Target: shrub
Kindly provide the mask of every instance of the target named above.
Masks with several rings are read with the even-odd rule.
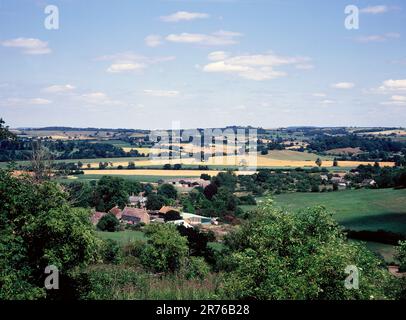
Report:
[[[114,232],[118,230],[120,226],[119,220],[118,220],[114,214],[109,213],[101,218],[98,223],[97,226],[98,229],[102,231]]]
[[[108,239],[103,242],[102,255],[103,253],[103,261],[106,263],[119,264],[122,260],[122,250],[120,246],[116,241],[109,239]]]
[[[187,239],[181,236],[177,230],[175,225],[171,224],[150,224],[144,229],[148,240],[140,255],[141,263],[147,268],[155,272],[162,272],[167,273],[179,270],[181,263],[188,255],[188,250]]]
[[[186,279],[198,279],[202,280],[206,278],[210,271],[210,269],[208,265],[202,257],[189,257],[191,258],[187,259],[182,271]]]

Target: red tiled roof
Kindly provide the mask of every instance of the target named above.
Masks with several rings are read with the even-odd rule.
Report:
[[[90,219],[91,219],[92,224],[96,225],[102,217],[106,215],[106,213],[104,212],[94,212],[91,217]]]
[[[116,207],[112,208],[109,212],[115,215],[117,219],[121,219],[122,215],[122,212],[120,208],[119,207]]]
[[[125,207],[122,213],[122,218],[124,221],[126,217],[134,217],[139,218],[141,222],[143,222],[147,224],[150,222],[150,216],[146,210],[137,208]]]

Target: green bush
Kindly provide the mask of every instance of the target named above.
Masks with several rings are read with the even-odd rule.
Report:
[[[202,257],[190,257],[190,258],[186,260],[185,264],[182,271],[186,279],[198,279],[202,280],[206,278],[210,271],[210,269],[208,265]]]
[[[103,242],[102,254],[103,252],[103,260],[106,264],[107,263],[117,264],[121,262],[123,257],[123,253],[121,248],[119,244],[115,241],[111,239],[108,239]]]
[[[329,213],[322,207],[318,207],[299,212],[287,212],[274,208],[271,202],[265,202],[263,206],[258,209],[255,217],[227,237],[226,243],[232,253],[228,255],[226,265],[229,271],[225,280],[223,294],[224,298],[239,299],[282,300],[306,300],[311,299],[324,300],[359,299],[363,300],[388,298],[386,291],[390,277],[388,270],[366,247],[347,241],[341,229]],[[345,288],[344,281],[348,276],[345,272],[346,266],[355,265],[360,271],[360,285],[359,290],[349,290]]]
[[[102,231],[113,232],[118,231],[120,225],[119,221],[114,214],[109,213],[101,218],[98,223],[97,226],[98,229]]]
[[[181,236],[177,230],[175,225],[171,224],[150,224],[145,229],[145,233],[148,240],[142,251],[140,258],[143,265],[154,272],[165,272],[163,273],[174,272],[180,269],[181,263],[188,255],[188,250],[187,239]]]

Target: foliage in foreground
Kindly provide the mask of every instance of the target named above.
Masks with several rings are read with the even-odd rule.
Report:
[[[340,228],[329,213],[322,206],[296,213],[287,213],[274,208],[270,200],[256,211],[254,218],[228,237],[227,241],[231,255],[226,260],[226,264],[230,272],[224,283],[223,295],[230,298],[243,299],[381,299],[387,298],[386,288],[390,279],[389,273],[377,258],[363,246],[347,242]],[[354,264],[359,270],[359,290],[349,290],[345,288],[344,281],[348,275],[345,271],[346,267]]]
[[[76,269],[84,267],[98,260],[100,241],[96,236],[89,219],[89,212],[83,209],[71,208],[65,199],[65,195],[56,184],[48,182],[40,184],[33,183],[29,178],[14,178],[8,171],[0,170],[0,299],[37,299],[47,297],[44,286],[45,266],[54,265],[59,269],[61,281],[68,283]],[[55,290],[63,294],[63,290]]]
[[[190,300],[217,299],[215,293],[219,284],[219,277],[215,274],[209,274],[203,279],[194,278],[189,280],[181,274],[156,275],[148,273],[141,269],[133,266],[123,265],[99,265],[91,268],[83,274],[81,283],[86,285],[83,289],[79,299],[92,300]]]

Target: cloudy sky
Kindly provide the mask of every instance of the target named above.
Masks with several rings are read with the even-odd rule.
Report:
[[[125,128],[170,128],[175,120],[182,127],[218,127],[228,125],[252,125],[266,128],[299,125],[334,126],[406,126],[406,4],[401,0],[386,1],[324,0],[150,0],[146,1],[68,0],[0,0],[0,114],[11,127],[67,126]],[[44,11],[48,4],[56,5],[59,11],[59,30],[47,29],[44,23],[48,15]],[[351,4],[359,8],[359,29],[346,29],[345,7]]]

